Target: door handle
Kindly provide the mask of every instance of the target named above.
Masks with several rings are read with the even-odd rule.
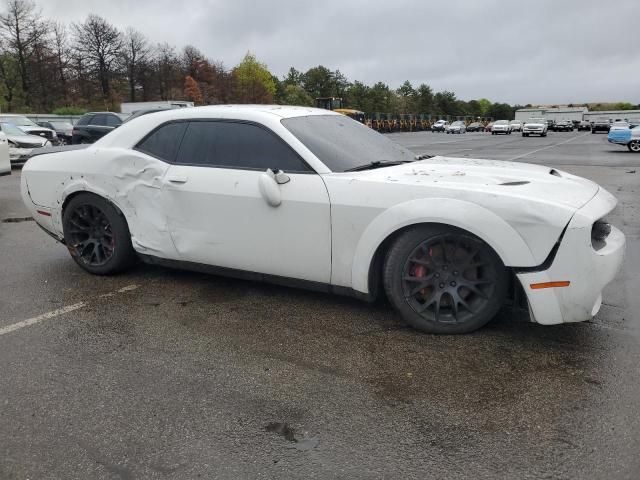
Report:
[[[168,181],[172,183],[179,184],[183,184],[187,182],[188,180],[189,179],[185,176],[177,175],[173,175],[168,177]]]

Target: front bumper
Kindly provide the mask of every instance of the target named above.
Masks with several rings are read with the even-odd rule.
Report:
[[[602,248],[595,250],[592,245],[591,234],[593,223],[606,215],[615,207],[617,200],[609,193],[601,188],[593,199],[575,213],[566,230],[550,267],[543,271],[516,273],[527,296],[532,320],[538,323],[547,325],[583,321],[591,319],[599,310],[602,300],[602,292],[605,286],[613,280],[617,274],[624,258],[625,236],[621,231],[613,227]],[[570,281],[569,286],[563,287],[533,289],[530,285],[561,281]]]
[[[32,155],[33,148],[19,148],[9,147],[9,153],[10,161],[12,165],[23,165]]]

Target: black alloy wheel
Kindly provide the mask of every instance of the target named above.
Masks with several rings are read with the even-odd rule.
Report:
[[[72,257],[76,263],[88,272],[99,275],[106,275],[123,271],[135,262],[136,256],[131,243],[131,236],[125,219],[121,213],[110,203],[98,196],[90,193],[83,193],[72,198],[66,206],[63,213],[63,227],[65,243]]]
[[[115,238],[113,233],[111,224],[105,214],[100,209],[93,205],[88,205],[84,204],[77,207],[71,212],[68,221],[69,229],[65,232],[68,240],[68,247],[73,248],[79,260],[90,266],[96,267],[105,265],[113,255],[115,247]]]
[[[467,333],[481,327],[493,318],[503,303],[508,283],[506,269],[497,254],[480,239],[466,232],[453,229],[424,227],[409,232],[399,238],[388,253],[385,269],[385,288],[391,301],[400,311],[406,322],[419,329],[431,333]]]

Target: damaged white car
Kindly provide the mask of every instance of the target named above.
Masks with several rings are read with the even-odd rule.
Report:
[[[95,275],[123,271],[139,258],[154,263],[352,295],[371,300],[383,291],[407,323],[423,331],[435,333],[461,333],[473,331],[491,320],[513,291],[524,292],[533,322],[548,324],[589,320],[599,309],[603,287],[613,279],[623,260],[625,236],[605,220],[617,200],[593,182],[553,169],[528,164],[439,157],[421,158],[363,125],[339,114],[310,108],[274,106],[219,106],[164,111],[132,120],[87,148],[42,154],[29,159],[22,173],[22,197],[39,225],[65,245],[78,265]]]

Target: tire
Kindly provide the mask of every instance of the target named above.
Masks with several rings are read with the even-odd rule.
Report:
[[[640,140],[632,140],[628,145],[628,149],[632,152],[636,153],[640,153]]]
[[[522,133],[522,137],[527,137],[528,135],[524,133]]]
[[[94,194],[88,193],[82,193],[72,198],[66,206],[63,213],[63,229],[65,243],[74,261],[87,272],[97,275],[109,275],[124,271],[135,263],[136,255],[131,243],[131,236],[125,219],[115,207],[104,199]]]
[[[470,233],[453,227],[432,224],[417,226],[406,231],[397,238],[387,253],[383,267],[383,283],[387,296],[407,324],[426,333],[447,334],[469,333],[487,324],[497,313],[503,304],[508,286],[508,272],[498,255],[484,242]]]
[[[542,137],[546,137],[547,135],[547,133],[542,133],[541,135]]]
[[[596,132],[596,130],[592,129],[591,132],[593,134],[597,133]]]

